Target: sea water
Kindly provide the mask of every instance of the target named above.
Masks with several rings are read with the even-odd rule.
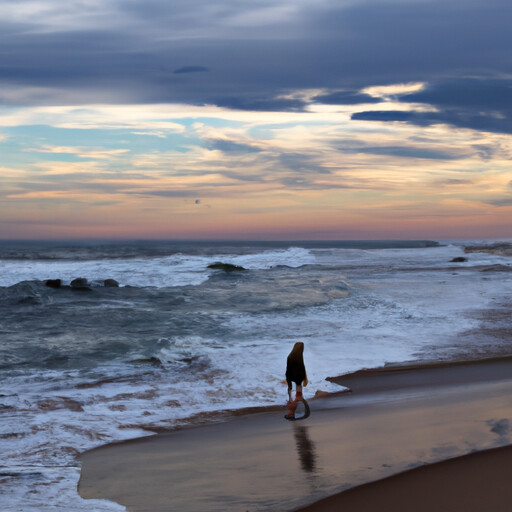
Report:
[[[0,510],[5,511],[112,511],[124,508],[103,500],[82,500],[75,491],[80,471],[77,454],[95,446],[220,417],[217,412],[249,407],[284,404],[288,396],[283,381],[287,355],[296,341],[305,341],[305,360],[310,384],[304,391],[308,399],[318,391],[339,390],[325,378],[390,362],[481,357],[510,352],[508,310],[512,287],[512,258],[480,252],[466,255],[467,261],[455,263],[452,259],[464,255],[465,242],[408,241],[351,242],[140,242],[83,243],[0,242]],[[89,289],[73,289],[68,285],[77,277],[88,279]],[[245,270],[211,269],[209,265],[218,262],[239,266]],[[48,279],[61,279],[61,289],[44,285]],[[104,279],[116,279],[119,287],[104,287]]]

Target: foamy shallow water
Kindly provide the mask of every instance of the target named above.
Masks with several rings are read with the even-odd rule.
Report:
[[[285,404],[287,387],[282,384],[286,356],[295,340],[306,342],[305,357],[310,383],[305,396],[312,396],[316,390],[340,389],[326,382],[325,378],[361,368],[421,358],[447,358],[465,353],[483,355],[507,350],[507,340],[467,336],[481,327],[481,312],[501,306],[512,291],[511,273],[480,271],[479,265],[510,265],[510,259],[481,253],[468,255],[469,261],[455,266],[449,260],[463,253],[459,244],[442,247],[388,249],[310,248],[228,252],[136,258],[75,261],[5,260],[8,269],[3,278],[9,287],[16,275],[22,280],[85,277],[91,281],[114,277],[124,285],[139,286],[136,290],[122,289],[86,296],[65,296],[35,288],[36,300],[14,305],[9,294],[3,307],[8,314],[0,320],[1,339],[18,348],[17,359],[6,358],[1,370],[0,423],[0,449],[4,457],[0,470],[0,505],[2,510],[47,511],[123,510],[113,503],[81,500],[75,491],[79,470],[75,457],[79,452],[109,442],[150,434],[146,429],[170,428],[183,422],[197,421],[196,414],[255,406]],[[213,261],[227,261],[251,270],[245,275],[227,275],[205,269]],[[23,323],[28,313],[50,317],[42,338],[34,323]],[[41,355],[30,343],[35,339],[57,358],[41,363]],[[159,291],[139,289],[142,283]],[[70,318],[71,311],[87,312]],[[24,325],[22,336],[15,326]],[[137,323],[128,322],[136,314]],[[82,348],[85,353],[73,359]]]
[[[296,267],[315,262],[314,256],[307,249],[292,247],[286,250],[269,250],[254,254],[217,254],[214,258],[205,255],[176,253],[166,257],[120,258],[107,258],[88,260],[39,260],[11,259],[2,261],[2,272],[0,276],[0,286],[11,286],[21,281],[55,279],[60,278],[64,284],[69,284],[74,278],[85,277],[92,283],[99,283],[108,278],[117,280],[121,286],[130,286],[139,287],[152,286],[160,288],[175,286],[198,285],[207,280],[213,272],[206,267],[215,261],[228,262],[249,269],[263,269],[279,265],[285,265]]]

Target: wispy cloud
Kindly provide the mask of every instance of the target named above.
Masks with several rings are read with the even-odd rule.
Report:
[[[0,217],[15,226],[17,219],[43,223],[48,233],[63,233],[73,224],[83,233],[134,233],[151,225],[151,233],[181,235],[202,233],[202,226],[222,226],[226,234],[269,231],[293,233],[335,232],[341,225],[346,233],[427,233],[436,224],[457,237],[466,223],[482,230],[511,222],[510,163],[512,156],[512,86],[507,49],[512,46],[512,4],[504,0],[439,1],[435,0],[294,0],[246,2],[235,1],[93,0],[0,0],[2,51],[0,55],[0,142],[3,150],[0,174]]]
[[[52,146],[44,145],[38,148],[34,148],[24,149],[25,152],[49,154],[53,154],[57,155],[61,154],[74,155],[80,158],[84,158],[98,160],[109,160],[117,158],[122,155],[130,152],[130,149],[95,149],[64,146]]]

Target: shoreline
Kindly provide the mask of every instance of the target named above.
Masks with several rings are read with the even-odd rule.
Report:
[[[432,387],[461,384],[465,383],[464,368],[468,369],[474,382],[489,382],[506,378],[508,365],[512,366],[512,355],[494,355],[488,357],[439,361],[426,360],[422,361],[406,361],[398,363],[391,362],[379,367],[367,368],[345,373],[335,377],[326,377],[325,381],[339,385],[341,390],[328,392],[318,389],[314,395],[305,397],[312,408],[316,410],[316,402],[321,401],[328,407],[329,401],[334,400],[341,396],[355,392],[359,395],[366,393],[381,393],[395,389],[400,389],[406,381],[408,388]],[[285,405],[273,405],[251,406],[240,408],[232,408],[203,412],[184,418],[174,426],[166,427],[149,424],[132,426],[154,435],[169,434],[178,431],[228,422],[239,417],[268,413],[276,413],[284,410]],[[481,375],[473,371],[480,365],[493,364],[495,368],[504,365],[491,375],[485,374]],[[84,454],[107,446],[127,443],[146,436],[139,437],[110,442],[85,451]],[[456,371],[444,374],[444,380],[436,380],[440,373],[451,369]],[[458,374],[457,369],[462,369],[462,376]]]
[[[352,388],[352,392],[311,400],[312,416],[304,422],[285,422],[280,413],[285,407],[257,408],[225,412],[226,421],[185,428],[167,433],[103,446],[82,454],[82,472],[78,489],[83,498],[106,498],[127,506],[128,510],[157,512],[169,509],[171,503],[179,510],[268,510],[288,512],[292,510],[317,511],[318,500],[339,498],[339,492],[401,473],[413,467],[436,463],[469,453],[510,444],[509,432],[512,421],[512,406],[507,399],[512,391],[512,356],[496,358],[435,363],[429,362],[400,365],[388,365],[382,368],[363,370],[331,379]]]
[[[512,355],[500,355],[488,357],[439,361],[416,361],[396,363],[387,363],[383,366],[372,368],[365,368],[333,377],[327,377],[326,381],[344,386],[352,391],[363,392],[382,391],[405,387],[440,387],[465,383],[469,379],[473,382],[486,382],[505,379],[509,376],[509,367],[512,363]],[[489,373],[486,369],[491,364],[494,372]]]

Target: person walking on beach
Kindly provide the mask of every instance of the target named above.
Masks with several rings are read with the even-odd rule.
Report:
[[[302,387],[307,386],[308,382],[306,371],[303,358],[304,346],[304,342],[297,342],[290,353],[287,358],[286,375],[286,379],[288,386],[288,412],[285,418],[291,420],[295,419],[295,412],[298,402],[302,400]],[[295,400],[292,401],[292,383],[295,383],[296,387],[296,391]]]

